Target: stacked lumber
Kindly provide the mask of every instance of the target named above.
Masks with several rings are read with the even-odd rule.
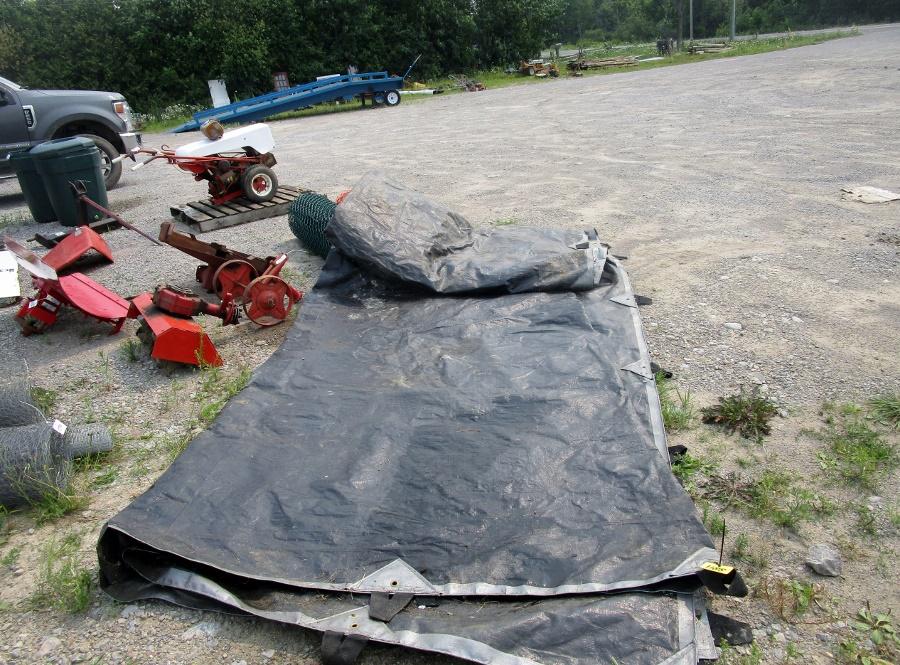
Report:
[[[719,43],[706,43],[699,42],[695,43],[691,43],[688,47],[689,54],[715,53],[724,51],[731,48],[729,44],[723,42]]]
[[[634,56],[619,56],[599,59],[578,59],[568,63],[568,68],[574,71],[592,69],[599,69],[613,67],[633,66],[638,64],[638,59]]]

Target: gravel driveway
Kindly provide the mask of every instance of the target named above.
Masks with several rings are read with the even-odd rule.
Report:
[[[761,385],[793,419],[776,429],[768,453],[791,463],[802,427],[813,424],[823,400],[862,401],[876,394],[900,391],[900,203],[872,205],[841,201],[841,187],[870,184],[900,192],[900,25],[865,28],[861,36],[773,53],[613,75],[553,80],[540,84],[445,96],[384,109],[326,115],[273,123],[280,181],[336,196],[368,169],[379,169],[457,209],[475,222],[595,228],[625,262],[636,291],[654,299],[642,312],[652,355],[703,405],[743,384]],[[148,602],[122,608],[98,594],[86,615],[66,616],[52,612],[0,613],[0,663],[43,662],[39,648],[55,663],[103,657],[102,663],[317,663],[317,636],[241,618],[225,618]],[[11,309],[0,310],[0,357],[7,368],[19,368],[24,358],[36,384],[61,391],[57,416],[80,420],[88,409],[119,413],[125,450],[137,450],[142,437],[162,436],[181,427],[178,409],[162,412],[156,404],[172,391],[171,380],[148,362],[130,363],[116,353],[125,336],[106,337],[98,326],[69,317],[41,339],[20,337]],[[39,528],[24,517],[15,519],[9,544],[23,548],[19,567],[0,568],[0,600],[13,604],[28,596],[41,543],[55,530],[78,529],[84,536],[84,561],[95,567],[90,550],[102,523],[154,480],[162,465],[94,491],[89,509]],[[126,296],[166,282],[192,287],[194,259],[121,230],[107,236],[117,261],[90,274]],[[171,167],[159,163],[123,176],[122,185],[109,194],[111,207],[152,235],[168,216],[168,206],[198,199],[204,187]],[[283,216],[202,236],[261,256],[291,250],[292,280],[308,288],[322,262],[298,248]],[[229,366],[258,366],[278,345],[284,330],[251,331],[219,328],[216,339]],[[842,609],[852,613],[871,591],[884,606],[885,592],[865,564],[847,565],[842,585],[831,590]],[[451,661],[375,647],[361,662],[434,663]],[[833,643],[797,629],[807,662],[825,662]],[[0,215],[14,214],[25,205],[14,183],[0,183]],[[148,145],[177,145],[197,138],[192,135],[145,135]],[[729,610],[769,625],[774,617],[748,605]],[[798,543],[786,540],[785,556],[800,556],[812,535]],[[895,584],[887,586],[887,605],[900,610]],[[37,226],[8,229],[17,240],[31,236]],[[896,503],[896,476],[881,494]],[[107,390],[95,389],[103,375]]]

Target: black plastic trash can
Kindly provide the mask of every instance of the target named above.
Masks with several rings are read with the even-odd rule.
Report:
[[[77,226],[80,222],[80,204],[69,183],[82,180],[86,188],[86,196],[103,206],[108,207],[107,193],[101,167],[100,149],[89,139],[81,136],[48,141],[35,147],[31,151],[37,170],[42,176],[45,188],[58,220],[65,226]],[[95,221],[103,216],[98,212],[89,208],[87,221]]]
[[[10,155],[10,163],[18,179],[19,184],[30,212],[35,222],[43,223],[52,221],[56,219],[56,214],[46,191],[42,177],[37,171],[33,156],[28,150]]]

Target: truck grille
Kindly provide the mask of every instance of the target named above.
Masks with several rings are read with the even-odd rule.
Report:
[[[24,106],[23,108],[26,124],[29,129],[34,127],[35,123],[35,116],[34,112],[33,107],[29,106]]]

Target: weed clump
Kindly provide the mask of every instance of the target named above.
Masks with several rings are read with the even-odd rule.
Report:
[[[742,387],[739,393],[719,399],[719,403],[701,410],[702,419],[703,423],[721,425],[729,433],[738,432],[741,436],[761,442],[763,437],[770,433],[770,421],[777,413],[777,407],[775,403],[760,394],[758,388],[748,392]]]
[[[833,515],[836,510],[836,504],[826,497],[795,485],[791,476],[779,470],[765,470],[757,479],[745,478],[733,473],[723,476],[713,475],[707,482],[704,494],[707,498],[713,499],[723,503],[727,506],[741,509],[753,517],[759,519],[769,519],[777,526],[796,530],[802,522],[811,520],[816,517]]]
[[[868,404],[873,418],[881,424],[896,430],[900,430],[900,394],[878,396],[871,399]]]
[[[875,490],[881,479],[900,465],[900,458],[894,444],[885,439],[881,433],[869,426],[858,407],[848,405],[838,409],[827,405],[823,412],[825,416],[825,428],[815,435],[828,444],[830,450],[818,454],[820,464],[825,471],[831,472],[849,483],[857,485],[867,490]]]
[[[695,414],[689,390],[683,394],[671,384],[662,372],[658,372],[655,376],[656,385],[659,396],[664,424],[666,431],[670,433],[689,429],[694,422]]]
[[[772,609],[778,616],[787,621],[793,622],[811,610],[817,607],[823,609],[821,603],[823,599],[824,591],[823,587],[819,584],[790,579],[764,578],[755,590],[756,595],[766,600]]]
[[[77,534],[71,533],[60,539],[53,538],[45,546],[40,559],[36,589],[30,600],[30,604],[36,608],[53,608],[72,613],[81,613],[89,606],[93,580],[91,573],[81,565],[78,559],[78,552],[82,538]]]

